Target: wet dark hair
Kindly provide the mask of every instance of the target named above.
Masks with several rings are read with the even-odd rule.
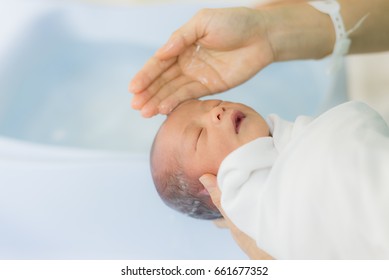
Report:
[[[171,154],[164,155],[169,158],[169,166],[163,166],[155,160],[156,148],[156,142],[159,134],[157,133],[152,146],[150,156],[150,167],[154,184],[159,195],[166,205],[182,213],[194,218],[209,220],[221,218],[223,217],[217,208],[212,202],[210,196],[203,195],[199,195],[197,191],[204,188],[197,178],[190,178],[186,175],[182,166],[175,156]]]

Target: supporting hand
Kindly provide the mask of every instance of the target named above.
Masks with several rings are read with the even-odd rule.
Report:
[[[259,248],[257,246],[255,241],[236,227],[233,223],[226,215],[222,208],[220,203],[221,193],[219,188],[217,184],[216,176],[209,174],[201,176],[200,180],[209,193],[211,197],[213,202],[222,214],[225,220],[225,224],[230,230],[233,237],[241,249],[252,259],[263,259],[261,260],[269,259],[273,259],[271,256]]]

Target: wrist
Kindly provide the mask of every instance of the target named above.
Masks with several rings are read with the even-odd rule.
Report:
[[[301,59],[320,59],[332,53],[335,41],[335,33],[332,22],[329,16],[318,11],[306,3],[302,2],[294,5],[282,5],[266,8],[263,10],[266,20],[268,39],[271,44],[275,61],[283,61]]]

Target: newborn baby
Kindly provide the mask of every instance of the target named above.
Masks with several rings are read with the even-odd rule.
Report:
[[[215,174],[222,194],[221,205],[228,216],[237,227],[255,240],[259,248],[278,259],[389,259],[389,138],[389,128],[381,116],[364,103],[350,102],[337,106],[314,119],[302,116],[297,118],[294,123],[283,120],[275,115],[270,115],[266,121],[257,113],[245,105],[215,100],[204,101],[192,100],[182,104],[167,117],[155,139],[151,155],[152,175],[158,192],[166,204],[192,217],[207,219],[219,218],[220,214],[212,203],[208,194],[198,180],[205,173]]]

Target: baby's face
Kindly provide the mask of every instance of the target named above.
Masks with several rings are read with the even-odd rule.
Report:
[[[190,176],[194,176],[199,177],[206,173],[211,173],[216,175],[219,167],[223,159],[234,150],[243,145],[257,138],[262,137],[269,136],[269,129],[267,124],[263,118],[255,111],[249,107],[239,103],[226,102],[219,100],[210,100],[204,101],[194,100],[190,100],[181,104],[170,114],[161,128],[158,141],[164,150],[174,154],[180,160],[185,171]]]

